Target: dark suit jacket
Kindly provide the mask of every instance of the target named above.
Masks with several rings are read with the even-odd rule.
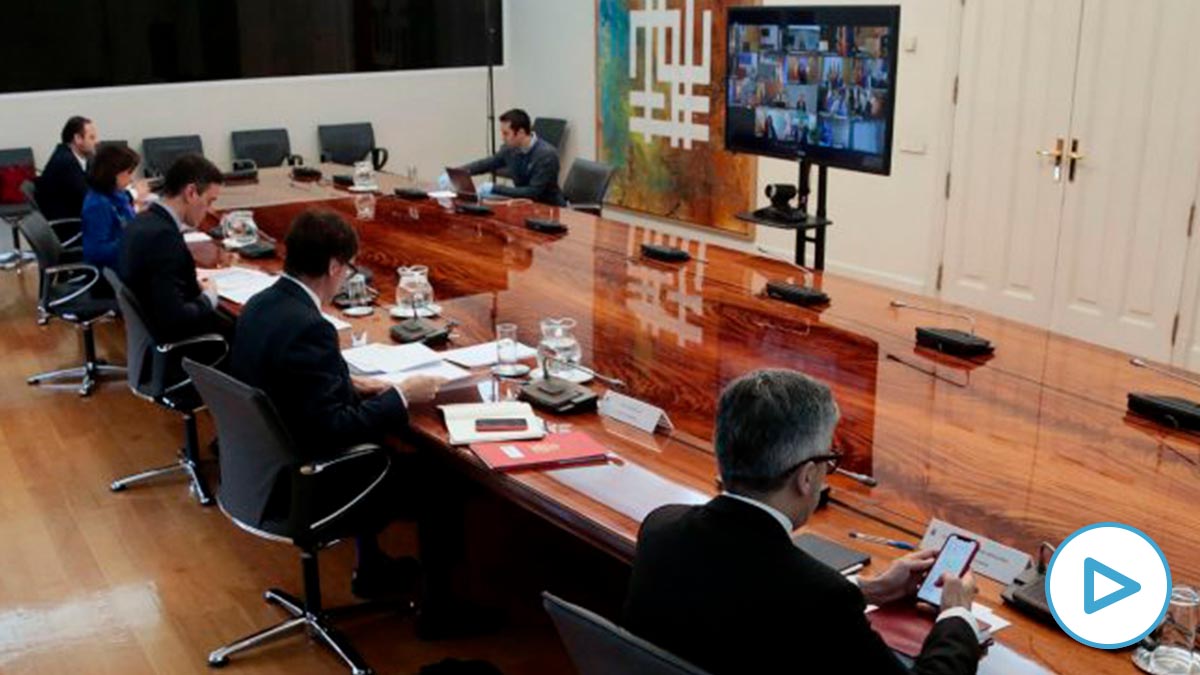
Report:
[[[870,627],[863,611],[866,603],[859,589],[837,572],[796,548],[779,523],[763,510],[728,497],[718,497],[703,506],[670,505],[655,510],[642,524],[625,612],[625,628],[715,675],[778,673],[842,673],[901,674],[907,672],[881,638]],[[937,622],[912,673],[944,675],[976,672],[980,649],[969,623],[958,617]]]
[[[401,397],[394,389],[364,400],[354,391],[347,365],[340,352],[336,329],[326,320],[302,287],[295,281],[281,278],[269,288],[254,296],[245,306],[238,320],[238,337],[233,348],[230,363],[230,374],[247,384],[262,389],[275,406],[305,461],[331,456],[360,443],[381,441],[386,431],[403,429],[407,422],[407,412]]]
[[[80,217],[84,198],[87,190],[84,171],[70,148],[64,144],[58,144],[40,175],[35,182],[35,197],[44,216],[49,220]]]
[[[139,302],[152,335],[158,344],[174,342],[206,333],[216,332],[228,335],[228,323],[220,318],[204,296],[197,280],[194,260],[171,214],[162,206],[154,204],[131,221],[126,228],[119,253],[117,270],[120,277]]]
[[[503,167],[512,178],[514,186],[497,185],[494,189],[494,194],[517,198],[526,198],[543,203],[558,206],[566,205],[558,180],[560,166],[558,152],[554,146],[539,138],[527,154],[507,146],[491,157],[475,161],[463,167],[473,175],[496,171]]]

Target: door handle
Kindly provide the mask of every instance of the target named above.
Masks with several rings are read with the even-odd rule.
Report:
[[[1056,138],[1055,147],[1053,150],[1041,149],[1035,151],[1037,155],[1043,157],[1050,157],[1054,158],[1053,173],[1054,182],[1060,182],[1061,180],[1064,145],[1064,140],[1061,138]]]
[[[1069,161],[1068,170],[1068,181],[1073,182],[1075,178],[1076,168],[1077,161],[1081,160],[1085,158],[1085,154],[1078,152],[1079,146],[1079,139],[1072,139],[1070,152],[1068,154]]]

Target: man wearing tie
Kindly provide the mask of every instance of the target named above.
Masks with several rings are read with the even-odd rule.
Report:
[[[233,320],[217,312],[218,297],[216,287],[210,280],[198,282],[195,263],[182,234],[185,227],[198,228],[220,193],[223,177],[219,169],[200,155],[185,155],[176,160],[167,171],[162,186],[162,198],[133,219],[126,229],[118,258],[118,274],[139,303],[155,343],[166,344],[214,331],[231,339],[233,332]]]
[[[726,387],[719,402],[714,443],[725,493],[702,506],[667,505],[652,512],[642,523],[625,611],[625,626],[634,633],[715,675],[784,672],[902,674],[909,672],[868,623],[864,606],[911,599],[933,561],[934,551],[924,551],[900,558],[879,576],[854,582],[795,547],[790,535],[815,511],[828,472],[834,469],[839,455],[830,448],[839,412],[828,387],[798,372],[766,369],[743,376]],[[975,590],[970,573],[961,578],[944,575],[942,609],[911,672],[926,675],[975,674],[981,651],[976,622],[970,611]]]

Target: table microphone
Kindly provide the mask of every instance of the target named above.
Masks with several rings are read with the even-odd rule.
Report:
[[[971,315],[914,305],[898,300],[892,300],[889,306],[899,309],[905,308],[928,313],[964,319],[970,323],[971,328],[969,333],[960,330],[947,328],[916,327],[916,341],[918,345],[955,356],[966,357],[980,356],[993,353],[994,347],[990,341],[975,334],[975,318]]]
[[[797,264],[774,255],[764,247],[759,246],[757,250],[768,257],[794,266],[805,274],[807,281],[803,284],[792,284],[781,281],[768,281],[763,293],[768,297],[800,306],[822,305],[831,302],[827,294],[811,285],[813,276],[812,272],[806,268]]]
[[[1200,404],[1185,398],[1173,396],[1152,394],[1140,392],[1129,392],[1127,396],[1127,405],[1130,412],[1179,429],[1200,431]],[[1153,365],[1139,358],[1130,358],[1130,364],[1186,383],[1200,388],[1200,382]]]
[[[579,412],[596,408],[598,396],[589,388],[558,377],[552,377],[549,372],[548,364],[552,362],[566,368],[579,370],[615,387],[624,387],[625,383],[619,379],[599,374],[592,370],[575,363],[551,356],[545,356],[542,360],[543,377],[532,380],[520,389],[519,398],[528,402],[537,407],[560,413]]]
[[[878,483],[877,479],[868,475],[849,471],[838,467],[833,471],[837,474],[869,487],[876,487]]]

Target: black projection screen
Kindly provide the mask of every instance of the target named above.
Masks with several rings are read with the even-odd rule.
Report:
[[[501,0],[24,0],[4,4],[3,36],[0,42],[0,93],[232,79],[476,66],[487,64],[486,13],[494,28],[493,65],[502,65]]]

